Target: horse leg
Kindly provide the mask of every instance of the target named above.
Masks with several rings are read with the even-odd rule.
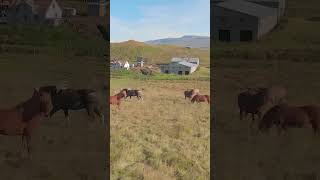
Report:
[[[254,121],[254,113],[250,113],[252,114],[252,120],[250,126],[251,129],[253,129]]]
[[[102,123],[104,124],[104,115],[102,114],[97,106],[95,106],[94,109],[94,111],[96,114],[97,115],[102,119]]]
[[[27,144],[28,157],[31,158],[31,144],[30,146],[31,142],[31,137],[29,133],[28,132],[26,138],[27,142],[26,140]]]
[[[69,127],[69,120],[70,122],[69,117],[68,109],[65,109],[63,110],[65,115],[66,121],[66,125],[65,123],[66,127]]]
[[[53,117],[51,116],[58,111],[59,110],[61,110],[57,108],[53,108],[50,112],[49,117]]]

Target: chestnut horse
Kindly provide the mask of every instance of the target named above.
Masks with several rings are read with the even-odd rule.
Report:
[[[9,109],[0,109],[0,135],[17,136],[22,136],[22,144],[25,148],[24,139],[26,139],[26,143],[28,154],[30,156],[30,147],[31,135],[34,129],[38,126],[39,122],[44,116],[48,116],[52,108],[51,97],[49,93],[44,92],[40,92],[34,88],[33,96],[26,101],[21,103],[14,107]]]
[[[287,130],[288,127],[294,127],[299,128],[308,127],[306,126],[312,127],[315,134],[317,134],[319,130],[320,116],[320,107],[312,105],[300,106],[289,106],[286,104],[280,104],[282,105],[277,105],[273,107],[268,111],[266,112],[261,121],[259,125],[259,130],[261,131],[265,131],[269,129],[274,125],[278,126],[279,134],[280,134],[282,130]]]
[[[111,96],[110,97],[109,102],[110,100],[110,104],[115,105],[117,105],[119,110],[120,108],[121,99],[125,98],[127,95],[125,90],[121,90],[118,94]]]
[[[202,95],[198,94],[194,96],[191,100],[191,101],[193,104],[196,100],[197,103],[202,102],[208,102],[209,105],[210,103],[210,96],[208,95]]]

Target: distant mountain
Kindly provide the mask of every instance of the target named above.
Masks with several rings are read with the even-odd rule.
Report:
[[[179,38],[169,38],[161,39],[146,41],[145,43],[149,44],[160,45],[160,44],[173,45],[186,47],[195,48],[203,48],[207,49],[210,48],[210,37],[206,36],[199,36],[187,35]]]

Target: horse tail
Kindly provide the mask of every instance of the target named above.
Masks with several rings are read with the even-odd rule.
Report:
[[[210,97],[209,95],[205,95],[205,97],[206,97],[209,104],[210,104],[210,100],[211,102]]]

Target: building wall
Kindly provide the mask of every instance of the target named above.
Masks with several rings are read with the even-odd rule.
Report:
[[[56,0],[53,0],[50,5],[45,15],[45,18],[50,19],[58,19],[62,18],[62,10],[58,3],[57,4]]]
[[[8,23],[11,24],[31,24],[35,23],[34,15],[32,9],[32,7],[26,3],[21,3],[14,8],[9,10],[8,13]]]
[[[166,73],[167,70],[169,74],[178,74],[180,70],[181,71],[182,71],[183,76],[187,70],[189,73],[190,74],[195,71],[194,67],[193,69],[189,67],[182,65],[174,63],[169,63],[171,64],[165,64],[160,66],[160,69],[162,73]]]
[[[87,0],[88,8],[88,15],[91,16],[106,16],[107,10],[106,11],[107,7],[106,0]]]
[[[214,32],[213,37],[215,40],[219,40],[219,30],[222,29],[226,30],[230,30],[230,40],[233,41],[240,41],[240,31],[243,30],[248,30],[252,31],[252,36],[253,40],[257,40],[258,30],[258,18],[244,14],[234,11],[223,8],[218,6],[214,6],[213,11],[213,34]],[[224,17],[226,21],[222,21],[221,17]],[[242,18],[243,22],[240,22]]]
[[[277,24],[278,19],[277,15],[272,16],[268,17],[262,19],[261,18],[259,22],[259,26],[258,37],[260,38],[272,30]]]

